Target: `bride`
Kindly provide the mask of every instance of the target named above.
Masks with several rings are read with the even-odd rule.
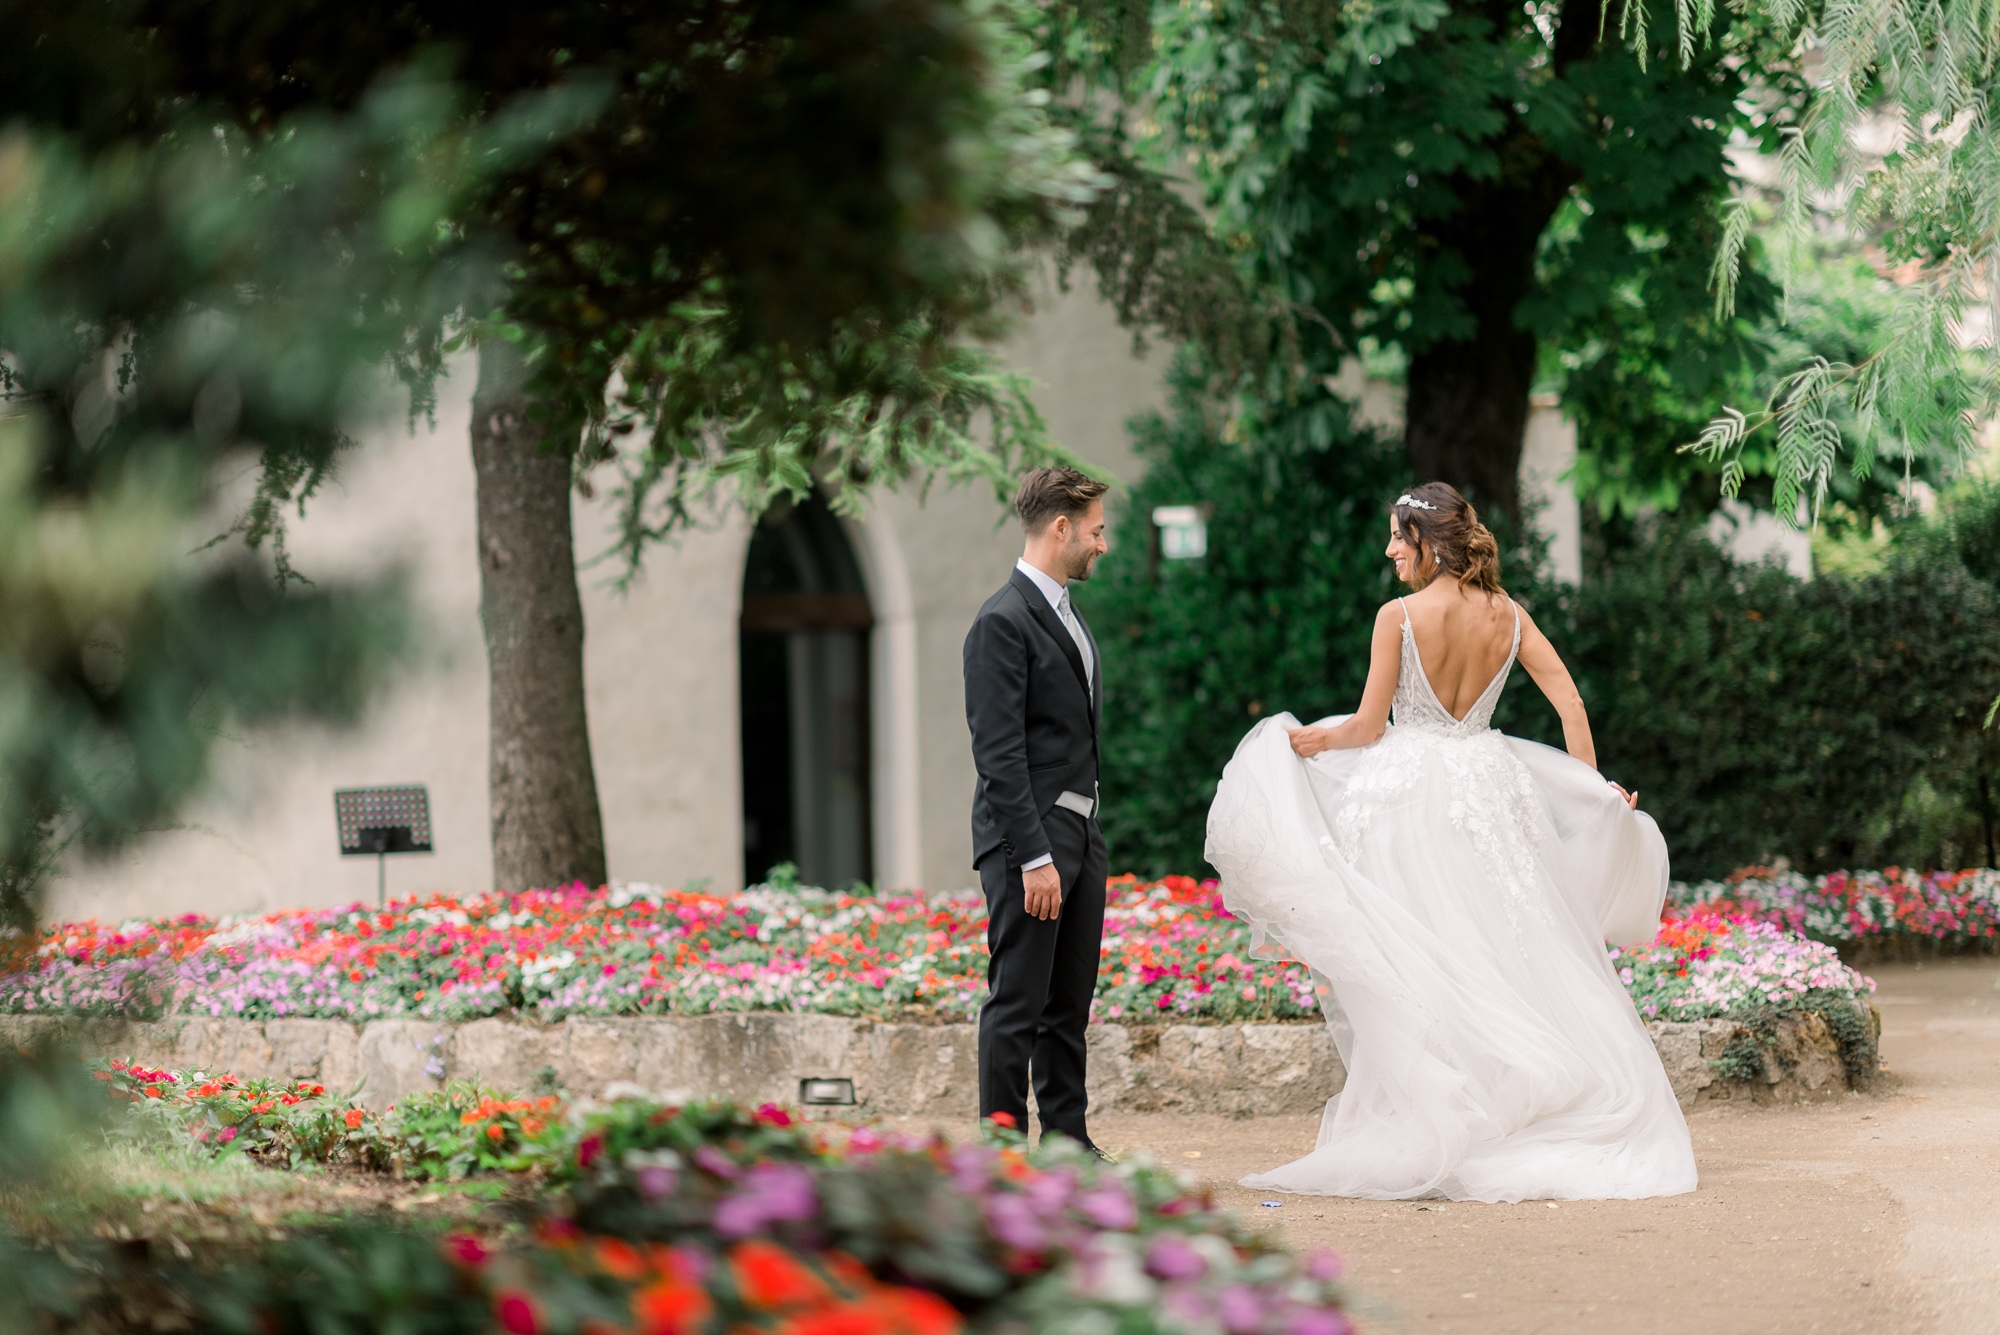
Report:
[[[1380,609],[1359,711],[1303,727],[1288,713],[1260,721],[1226,767],[1209,817],[1206,857],[1220,871],[1225,906],[1312,969],[1347,1077],[1328,1104],[1313,1152],[1243,1182],[1249,1187],[1325,1195],[1501,1201],[1652,1197],[1693,1191],[1697,1178],[1687,1127],[1653,1046],[1602,944],[1652,938],[1668,879],[1665,842],[1631,795],[1600,777],[1583,702],[1553,646],[1500,586],[1496,542],[1458,491],[1433,481],[1397,498],[1386,556],[1415,592]],[[1568,754],[1492,731],[1489,719],[1516,659],[1560,713]]]

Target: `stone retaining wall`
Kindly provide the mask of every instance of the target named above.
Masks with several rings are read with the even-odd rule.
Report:
[[[794,1102],[802,1076],[849,1076],[866,1112],[968,1120],[976,1114],[975,1030],[971,1024],[915,1025],[805,1014],[739,1013],[693,1017],[573,1018],[550,1026],[491,1018],[457,1024],[383,1019],[363,1024],[307,1019],[252,1021],[181,1016],[148,1022],[0,1014],[0,1038],[19,1043],[59,1035],[92,1050],[159,1066],[263,1077],[312,1078],[339,1092],[359,1087],[361,1103],[378,1108],[452,1078],[466,1078],[517,1091],[557,1084],[577,1094],[599,1095],[616,1083],[724,1096],[746,1102]],[[1204,1112],[1246,1117],[1317,1112],[1346,1076],[1323,1023],[1222,1025],[1097,1025],[1090,1030],[1090,1091],[1092,1112]],[[1830,1097],[1848,1089],[1837,1046],[1817,1016],[1807,1015],[1785,1032],[1761,1082],[1721,1082],[1709,1065],[1736,1032],[1731,1022],[1655,1023],[1649,1026],[1681,1105],[1712,1099],[1789,1102]]]

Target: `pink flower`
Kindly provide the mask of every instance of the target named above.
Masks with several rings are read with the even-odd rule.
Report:
[[[1137,1206],[1119,1183],[1112,1181],[1079,1196],[1075,1203],[1086,1218],[1099,1229],[1127,1231],[1138,1226]]]
[[[530,1295],[517,1291],[509,1291],[498,1296],[495,1303],[495,1314],[502,1328],[511,1335],[538,1335],[540,1324],[538,1314]]]
[[[455,1233],[448,1236],[445,1241],[446,1255],[455,1262],[466,1267],[476,1268],[484,1264],[491,1254],[486,1245],[478,1238],[472,1235]]]
[[[1005,1245],[1023,1251],[1041,1251],[1049,1242],[1048,1232],[1027,1198],[1013,1192],[1001,1192],[991,1197],[985,1202],[987,1219],[995,1237]]]
[[[1285,1329],[1287,1335],[1350,1335],[1352,1327],[1343,1315],[1335,1310],[1304,1308],[1295,1310],[1288,1318]]]
[[[801,1165],[788,1163],[764,1164],[754,1166],[737,1191],[718,1205],[713,1216],[713,1226],[724,1238],[735,1239],[749,1236],[779,1222],[800,1222],[813,1218],[818,1210],[818,1199],[811,1176]]]
[[[1263,1325],[1264,1312],[1256,1291],[1245,1285],[1233,1284],[1223,1288],[1216,1301],[1216,1314],[1225,1330],[1234,1335],[1249,1335]]]
[[[1159,1236],[1148,1251],[1145,1269],[1155,1277],[1166,1280],[1189,1280],[1198,1279],[1207,1272],[1208,1262],[1179,1235],[1168,1233]]]

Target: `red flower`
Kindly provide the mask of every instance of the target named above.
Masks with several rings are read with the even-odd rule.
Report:
[[[711,1313],[711,1304],[707,1292],[681,1282],[677,1276],[669,1274],[636,1291],[631,1300],[634,1321],[640,1335],[679,1335],[692,1330]]]
[[[754,1240],[738,1244],[731,1256],[739,1290],[749,1306],[767,1309],[803,1306],[822,1301],[830,1295],[825,1283],[788,1251],[772,1243]]]
[[[345,1125],[350,1129],[358,1128],[362,1123],[365,1115],[362,1109],[350,1108],[344,1114]]]
[[[511,1335],[538,1335],[540,1328],[539,1314],[530,1295],[517,1291],[506,1291],[497,1296],[495,1303],[495,1314],[501,1327]]]
[[[1010,1113],[1003,1111],[997,1111],[988,1115],[986,1120],[1004,1128],[1013,1129],[1018,1127],[1017,1119]]]
[[[484,1264],[492,1253],[479,1238],[468,1234],[451,1234],[445,1240],[446,1255],[455,1262],[466,1267],[476,1268]]]
[[[774,1103],[767,1102],[756,1107],[754,1118],[759,1123],[782,1128],[789,1127],[793,1124],[793,1119],[786,1110]]]
[[[588,1168],[600,1157],[605,1147],[605,1139],[601,1133],[592,1133],[581,1140],[578,1146],[578,1163],[580,1168]]]

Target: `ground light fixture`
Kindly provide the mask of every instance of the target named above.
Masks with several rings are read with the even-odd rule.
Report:
[[[392,854],[433,852],[427,790],[423,785],[398,785],[337,790],[334,794],[340,855],[378,857],[378,906],[386,904],[386,856]]]
[[[853,1081],[844,1077],[806,1077],[799,1080],[799,1101],[802,1105],[823,1106],[851,1106],[857,1103]]]

